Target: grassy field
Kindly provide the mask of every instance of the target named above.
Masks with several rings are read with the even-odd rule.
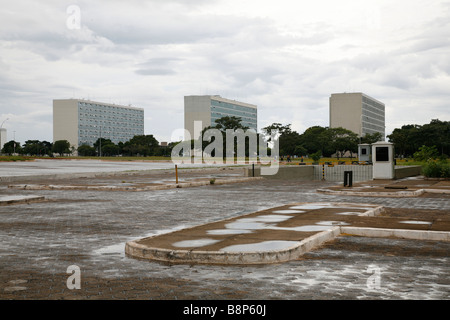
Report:
[[[47,157],[19,156],[0,156],[0,162],[11,161],[31,161],[35,159],[74,159],[78,160],[87,159],[95,160],[118,161],[171,161],[170,157],[157,156],[147,157],[102,157],[94,157],[96,156],[88,157],[55,157],[51,158]],[[339,163],[352,164],[353,161],[358,161],[358,158],[322,158],[319,160],[319,164],[330,163],[337,165]],[[419,165],[423,166],[427,163],[424,161],[415,161],[412,159],[397,159],[396,162],[397,165]],[[301,162],[301,158],[293,158],[291,162],[287,162],[285,157],[282,163],[288,165],[297,165]],[[303,163],[310,165],[313,163],[313,160],[309,158],[303,158]],[[189,157],[184,159],[180,159],[178,160],[190,161]],[[447,160],[447,163],[450,163],[450,160]]]
[[[0,156],[0,162],[7,162],[24,161],[31,161],[35,159],[34,157],[20,156]]]

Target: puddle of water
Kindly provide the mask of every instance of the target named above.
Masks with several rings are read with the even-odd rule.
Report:
[[[345,222],[339,221],[321,221],[316,223],[317,225],[330,226],[349,225],[351,224]]]
[[[27,290],[27,287],[18,286],[14,286],[12,287],[8,287],[4,288],[4,291],[9,292],[20,291]]]
[[[125,244],[123,243],[118,243],[120,244],[115,244],[108,246],[100,248],[94,251],[95,254],[103,255],[118,254],[124,254],[125,250]]]
[[[200,247],[208,245],[214,244],[220,241],[221,240],[217,240],[205,238],[203,239],[189,240],[181,241],[171,244],[176,247]]]
[[[362,213],[360,212],[342,212],[338,213],[335,214],[339,215],[359,215]]]
[[[329,205],[316,205],[304,204],[306,205],[302,205],[294,206],[290,207],[290,209],[310,210],[314,210],[319,209],[330,207]]]
[[[208,229],[207,234],[214,235],[220,235],[237,234],[245,234],[252,233],[252,231],[250,230],[229,229],[228,229],[217,229],[213,230],[209,230]]]
[[[430,224],[428,225],[432,224],[432,222],[422,221],[400,221],[400,223],[411,224]]]
[[[329,230],[331,226],[315,225],[303,225],[305,226],[291,227],[274,227],[270,229],[282,230],[291,231],[308,232],[312,232]]]
[[[225,225],[226,228],[231,229],[251,230],[263,229],[267,227],[267,224],[259,222],[240,222],[238,219],[238,221],[230,223]]]
[[[222,248],[218,251],[227,252],[257,252],[262,251],[281,250],[288,249],[298,244],[298,241],[287,241],[275,240],[273,241],[265,241],[258,243],[248,244],[234,245]]]
[[[239,219],[236,221],[243,222],[251,222],[249,223],[256,222],[280,222],[285,221],[293,217],[294,216],[280,215],[262,215],[257,217],[251,218],[245,218]]]
[[[292,214],[299,213],[303,213],[306,211],[298,210],[275,210],[277,211],[273,211],[273,213],[282,214]]]

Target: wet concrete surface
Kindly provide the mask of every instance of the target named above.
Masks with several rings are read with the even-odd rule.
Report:
[[[295,261],[275,265],[252,266],[171,265],[134,259],[125,255],[124,249],[126,241],[217,221],[296,202],[344,202],[381,205],[392,209],[393,216],[410,220],[428,221],[427,216],[438,217],[449,214],[450,199],[439,197],[398,198],[337,196],[316,193],[315,189],[334,185],[334,183],[263,180],[227,185],[213,185],[191,188],[138,192],[70,190],[13,190],[5,183],[0,184],[0,195],[44,195],[47,201],[27,204],[16,204],[0,207],[0,257],[0,299],[192,299],[196,300],[225,299],[315,299],[450,299],[450,243],[442,242],[341,236],[335,240]],[[81,271],[81,288],[70,290],[67,286],[67,267],[77,265]],[[109,178],[119,183],[125,178],[118,176]],[[371,282],[376,274],[379,282]],[[412,209],[415,213],[410,215],[407,209]]]

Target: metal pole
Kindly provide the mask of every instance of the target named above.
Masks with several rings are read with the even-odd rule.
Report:
[[[252,164],[252,176],[255,177],[255,166],[256,165]]]
[[[322,164],[322,180],[325,180],[325,164]]]
[[[176,184],[178,184],[178,174],[177,165],[175,165],[175,169],[176,179]]]

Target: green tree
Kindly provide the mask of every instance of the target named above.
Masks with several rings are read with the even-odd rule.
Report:
[[[119,152],[119,147],[113,143],[110,143],[103,146],[102,147],[102,155],[105,156],[117,156]]]
[[[322,156],[322,154],[320,150],[316,152],[311,154],[311,157],[314,162],[314,163],[318,163]]]
[[[394,129],[392,133],[387,136],[390,142],[394,143],[396,152],[399,154],[406,156],[411,156],[416,152],[424,145],[430,147],[435,146],[441,155],[450,154],[450,121],[442,121],[438,119],[433,119],[429,124],[421,125],[405,125],[400,128]]]
[[[276,131],[279,135],[278,139],[279,143],[279,151],[280,155],[300,155],[297,153],[305,151],[305,149],[302,144],[301,138],[300,134],[295,131],[291,130],[291,124],[285,125],[278,123],[274,123],[266,127],[262,128],[262,131],[267,135],[273,135]]]
[[[227,129],[238,130],[236,129],[248,130],[249,128],[250,127],[243,126],[241,122],[243,120],[239,117],[231,116],[225,116],[223,117],[215,120],[215,125],[211,127],[217,129],[218,129],[224,133],[225,133]]]
[[[70,143],[66,140],[57,140],[59,141],[55,141],[52,148],[52,152],[59,154],[61,157],[63,154],[67,154],[70,153]]]
[[[52,151],[52,143],[46,141],[32,140],[26,140],[24,144],[22,150],[22,154],[36,155],[37,156],[48,154]]]
[[[22,148],[19,142],[17,142],[13,140],[10,141],[5,143],[1,151],[3,153],[11,155],[12,154],[15,152],[16,153],[22,154]]]
[[[358,135],[350,130],[340,127],[336,128],[328,128],[329,135],[331,144],[336,152],[337,157],[338,159],[343,156],[345,152],[349,151],[353,153],[357,152],[358,144]]]
[[[78,147],[77,151],[79,156],[94,156],[96,153],[96,151],[94,147],[87,145],[82,145]]]
[[[378,141],[382,141],[383,139],[383,137],[381,133],[380,132],[376,132],[372,134],[366,133],[361,139],[361,143],[366,144],[372,144]]]
[[[316,153],[316,152],[320,151],[320,153],[326,156],[331,155],[334,151],[330,148],[328,135],[327,128],[319,126],[312,126],[304,131],[304,133],[300,135],[300,144],[306,149],[308,154]]]
[[[222,146],[223,158],[227,157],[226,150],[227,139],[226,130],[234,130],[233,131],[240,129],[245,132],[250,128],[241,124],[242,120],[240,117],[231,116],[225,116],[215,120],[215,124],[212,126],[205,127],[202,131],[199,139],[201,139],[200,145],[202,146],[202,152],[206,148],[211,144],[215,142],[215,136],[211,136],[210,139],[204,138],[207,137],[205,134],[209,129],[215,129],[219,130],[222,136]],[[246,138],[244,143],[246,144],[245,151],[245,155],[249,156],[248,152],[249,148],[249,140],[250,139]],[[236,143],[234,143],[234,154],[237,154],[237,149],[238,147]],[[216,157],[215,150],[211,151],[211,156]],[[195,139],[190,143],[195,146]]]
[[[156,155],[159,149],[159,143],[153,135],[135,135],[132,139],[128,141],[123,144],[123,153],[132,156],[134,156],[138,154],[144,156],[152,156]]]
[[[436,146],[429,147],[424,145],[416,152],[415,152],[413,156],[416,161],[427,161],[432,159],[436,159],[439,155],[439,153],[436,147]]]

